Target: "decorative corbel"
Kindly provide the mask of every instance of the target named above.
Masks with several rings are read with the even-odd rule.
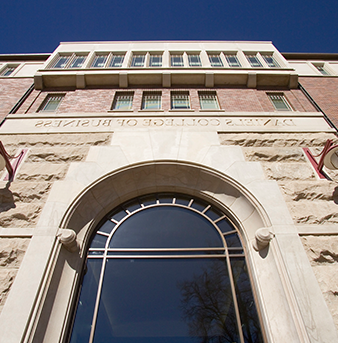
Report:
[[[71,252],[75,252],[79,250],[78,243],[77,245],[76,236],[77,238],[75,231],[70,229],[59,229],[57,236],[62,244],[67,250]]]
[[[269,228],[261,228],[257,230],[255,234],[255,239],[253,243],[253,246],[256,251],[258,251],[262,250],[268,246],[273,237],[273,235],[270,231]]]

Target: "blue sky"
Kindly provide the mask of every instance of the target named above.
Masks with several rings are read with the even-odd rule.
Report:
[[[1,4],[0,54],[13,53],[31,53],[52,52],[58,45],[60,41],[79,41],[152,40],[271,40],[280,52],[325,52],[338,53],[338,0],[279,0],[269,1],[257,0],[253,1],[243,0],[210,0],[206,1],[180,0],[163,1],[145,0],[141,1],[133,0],[118,1],[114,0],[60,0],[54,1],[30,0],[3,0]]]

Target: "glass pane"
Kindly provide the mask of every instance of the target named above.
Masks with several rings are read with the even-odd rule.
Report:
[[[212,94],[203,94],[199,96],[200,104],[201,109],[219,109],[218,103],[217,100],[216,95]]]
[[[205,212],[205,213],[210,219],[214,221],[215,220],[221,217],[222,216],[224,216],[222,215],[224,214],[219,211],[213,208],[210,209]]]
[[[185,94],[173,94],[171,98],[171,103],[172,101],[171,108],[174,109],[190,109],[189,96]]]
[[[100,56],[96,56],[96,57],[93,62],[91,67],[102,68],[103,68],[107,59],[107,56],[106,55],[102,55]]]
[[[163,343],[226,342],[230,343],[239,342],[236,319],[227,268],[224,259],[134,259],[112,260],[108,259],[107,263],[94,338],[94,343]]]
[[[234,55],[227,55],[226,58],[229,65],[229,67],[241,67],[241,65],[238,60],[236,56]]]
[[[109,234],[116,225],[116,224],[109,220],[108,220],[100,227],[99,231],[104,232]]]
[[[91,243],[90,248],[104,248],[106,243],[107,237],[108,236],[99,235],[101,234],[96,234],[94,237],[92,242]]]
[[[199,200],[197,200],[195,199],[192,204],[191,207],[198,210],[198,211],[202,212],[208,205],[208,204]]]
[[[236,296],[240,314],[242,329],[244,337],[245,342],[263,343],[260,325],[253,295],[245,261],[244,258],[232,258],[231,263],[232,269],[236,292]]]
[[[131,67],[132,66],[133,67],[143,67],[144,65],[144,63],[145,55],[137,55],[133,56]]]
[[[59,57],[58,61],[56,63],[53,67],[54,68],[65,68],[65,67],[68,62],[70,57],[68,56],[62,56],[64,57]]]
[[[110,63],[109,67],[122,67],[122,64],[124,59],[124,55],[114,55],[112,58],[112,59]]]
[[[162,65],[162,56],[158,55],[159,56],[155,55],[151,55],[150,57],[150,61],[149,66],[154,67],[161,67]]]
[[[143,98],[142,109],[149,109],[147,110],[156,109],[161,109],[161,95],[157,94],[158,95],[155,94],[151,95],[144,95]]]
[[[224,233],[229,232],[234,230],[234,228],[231,224],[227,219],[224,219],[216,223],[217,227],[218,226],[222,233]]]
[[[86,58],[86,56],[76,56],[75,58],[69,67],[70,68],[81,68],[83,65]]]
[[[138,200],[136,199],[137,200],[133,200],[123,205],[123,207],[124,209],[130,211],[128,212],[133,212],[141,207]]]
[[[56,96],[51,96],[50,98],[49,96],[46,102],[45,106],[44,106],[42,111],[51,111],[49,112],[55,111],[58,107],[61,101],[62,97]]]
[[[133,95],[117,95],[114,108],[116,110],[128,110],[132,109],[133,97]]]
[[[264,60],[265,60],[269,67],[274,68],[279,67],[278,63],[275,60],[272,56],[264,55],[263,56]]]
[[[190,204],[191,199],[190,197],[186,197],[184,196],[178,195],[175,202],[177,204],[188,206],[189,202]]]
[[[219,55],[209,55],[209,60],[211,64],[212,67],[223,67],[223,64],[221,60]]]
[[[91,328],[94,309],[97,293],[99,280],[102,264],[102,259],[88,259],[87,264],[87,271],[84,277],[79,301],[77,309],[70,343],[88,342]]]
[[[5,71],[0,75],[3,76],[10,76],[16,68],[12,67],[9,67],[5,69]]]
[[[286,111],[290,110],[290,109],[283,95],[270,95],[270,99],[271,99],[276,110]]]
[[[183,67],[184,65],[183,60],[183,56],[181,55],[172,55],[171,58],[171,66],[178,67]]]
[[[174,206],[163,205],[146,209],[136,213],[123,222],[114,234],[109,246],[111,248],[166,248],[221,247],[223,246],[221,238],[212,224],[206,219],[199,214],[188,209]]]
[[[189,66],[201,66],[201,63],[199,55],[188,55],[189,62]]]
[[[118,222],[124,218],[127,214],[123,209],[119,208],[117,209],[111,214],[111,218],[116,221]]]
[[[242,246],[239,238],[237,233],[232,233],[234,234],[226,235],[224,236],[228,247],[240,247]]]
[[[261,63],[259,61],[256,56],[247,56],[247,58],[252,67],[262,67]]]

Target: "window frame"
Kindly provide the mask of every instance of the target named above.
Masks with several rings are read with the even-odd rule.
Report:
[[[286,97],[284,93],[267,93],[268,96],[271,102],[274,107],[275,111],[282,112],[294,111],[293,110],[293,109]],[[278,105],[278,102],[283,103],[284,107],[285,108],[278,108],[278,106],[276,106],[276,102]],[[275,100],[277,101],[274,101]]]
[[[246,58],[252,68],[263,68],[263,65],[259,59],[258,54],[256,53],[245,53]],[[255,63],[254,61],[255,59]]]
[[[160,111],[162,108],[162,92],[158,91],[144,91],[142,97],[141,111]],[[151,99],[151,97],[157,98],[157,107],[151,108],[151,104],[146,101],[152,100]]]
[[[138,53],[133,53],[131,57],[130,67],[133,68],[143,68],[145,67],[146,59],[146,53],[136,52]],[[137,59],[142,57],[142,65],[136,65],[136,63],[140,63],[141,62],[137,62]]]
[[[208,56],[209,62],[211,66],[211,67],[216,68],[223,68],[224,66],[221,56],[221,54],[219,53],[208,53]],[[213,58],[217,58],[218,60],[219,65],[215,65],[215,64],[212,60]]]
[[[188,58],[188,64],[190,68],[198,68],[202,67],[202,63],[200,55],[200,53],[189,53],[187,54]],[[197,62],[193,62],[192,59],[195,58],[197,59]]]
[[[218,100],[217,93],[214,91],[199,91],[198,93],[200,108],[200,110],[205,111],[216,111],[220,110],[220,105]],[[203,108],[203,97],[208,97],[212,98],[213,102],[216,106],[213,108]]]
[[[161,68],[163,64],[163,54],[159,53],[158,54],[154,53],[151,53],[149,57],[149,67],[152,68]],[[153,59],[155,58],[159,58],[159,60],[158,65],[154,64],[154,63]]]
[[[170,56],[170,67],[175,68],[183,68],[184,66],[184,58],[183,54],[171,53]],[[179,58],[180,62],[179,64],[174,64],[176,63],[175,60],[177,58]]]
[[[191,110],[191,104],[189,91],[171,91],[170,96],[170,109],[173,111],[187,111]],[[178,107],[174,106],[174,101],[175,97],[179,97],[180,96],[185,96],[187,100],[187,106],[189,107]]]
[[[95,55],[93,57],[89,67],[91,69],[102,69],[106,68],[110,55],[110,53],[98,52],[99,53],[95,53]],[[97,63],[97,60],[102,57],[104,57],[105,58],[103,63],[103,66],[96,66],[93,64]]]
[[[65,96],[65,94],[63,93],[56,93],[54,94],[47,94],[47,95],[41,104],[37,112],[48,113],[56,112],[58,109]],[[51,109],[47,109],[51,104],[51,103],[53,100],[53,98],[58,98],[57,104],[55,108]]]
[[[20,65],[16,65],[8,64],[4,66],[1,71],[0,76],[3,77],[10,77],[14,75],[12,75],[18,67]],[[8,73],[9,71],[9,75]]]
[[[269,68],[275,68],[273,69],[280,68],[281,68],[280,64],[277,61],[273,55],[273,53],[269,54],[263,53],[265,54],[261,54],[262,57],[265,62]],[[270,62],[269,60],[270,58]]]
[[[225,58],[227,62],[229,68],[241,68],[242,66],[237,56],[237,53],[224,53]],[[235,63],[230,60],[233,59],[235,60]]]
[[[134,92],[116,92],[114,98],[111,108],[112,111],[132,111],[133,109]],[[129,97],[129,104],[128,108],[118,108],[116,107],[121,97]]]

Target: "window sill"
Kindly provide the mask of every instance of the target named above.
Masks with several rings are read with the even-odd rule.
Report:
[[[192,109],[169,109],[169,112],[194,112],[194,110]]]
[[[200,109],[199,112],[225,112],[225,110],[223,109]]]
[[[117,109],[115,110],[110,110],[106,111],[109,113],[120,112],[133,112],[133,110],[132,109],[128,109],[124,110]]]
[[[138,110],[138,112],[164,112],[164,110],[162,109],[140,109],[142,110]]]

